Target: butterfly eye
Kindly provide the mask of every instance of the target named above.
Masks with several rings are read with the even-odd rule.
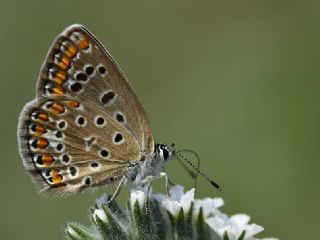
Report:
[[[167,160],[169,156],[169,153],[167,149],[163,148],[163,155],[165,160]]]

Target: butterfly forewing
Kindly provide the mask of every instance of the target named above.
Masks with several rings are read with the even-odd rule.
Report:
[[[53,43],[43,64],[37,84],[37,98],[25,106],[20,116],[18,134],[20,153],[26,167],[41,191],[54,189],[58,193],[73,193],[82,190],[89,186],[96,186],[119,180],[127,171],[129,161],[139,161],[143,155],[149,155],[153,154],[154,143],[147,117],[145,112],[128,82],[115,62],[95,37],[80,25],[72,25],[60,34]]]

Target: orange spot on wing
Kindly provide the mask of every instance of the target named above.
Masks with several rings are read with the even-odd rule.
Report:
[[[45,127],[44,127],[40,125],[36,125],[34,133],[35,136],[40,137],[43,133],[47,132],[46,131]]]
[[[47,113],[43,112],[40,112],[37,117],[38,120],[42,122],[44,122],[48,121],[48,117],[49,118]]]
[[[37,144],[38,148],[43,149],[45,149],[48,145],[49,143],[47,139],[43,138],[39,138],[37,142]]]
[[[68,58],[72,58],[76,55],[77,51],[77,48],[73,46],[70,46],[67,48],[66,55]]]
[[[57,169],[53,169],[52,172],[52,180],[53,184],[60,184],[62,181],[62,177],[59,173],[59,170]]]
[[[53,168],[51,173],[52,177],[55,177],[59,175],[59,170],[55,168],[54,170]]]
[[[58,86],[54,87],[53,86],[53,90],[52,88],[54,94],[59,95],[63,95],[64,93],[64,89],[62,87]]]
[[[89,47],[89,40],[85,38],[83,39],[79,42],[79,45],[80,49],[85,49]]]
[[[58,84],[61,84],[65,81],[67,77],[67,73],[64,71],[60,71],[56,74],[55,79],[54,81]]]
[[[70,107],[76,108],[80,106],[80,103],[76,101],[70,100],[72,101],[67,101],[66,104]]]
[[[58,65],[62,70],[65,70],[69,67],[70,63],[70,59],[65,56],[64,57],[63,56],[61,60],[60,58],[60,63],[59,61]]]
[[[54,114],[59,114],[64,112],[65,110],[63,104],[59,102],[55,102],[50,109]]]
[[[53,158],[51,154],[45,153],[47,154],[43,154],[42,157],[43,164],[48,167],[52,165],[54,159]]]

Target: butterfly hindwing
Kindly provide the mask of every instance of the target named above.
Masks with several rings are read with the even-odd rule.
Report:
[[[84,189],[118,181],[122,176],[126,174],[129,162],[140,161],[142,154],[152,154],[154,146],[153,139],[146,114],[135,94],[116,63],[94,36],[83,27],[79,25],[72,25],[60,34],[53,43],[43,64],[37,84],[37,98],[26,105],[20,115],[18,131],[18,137],[20,153],[26,168],[30,173],[39,190],[61,194],[78,192]]]

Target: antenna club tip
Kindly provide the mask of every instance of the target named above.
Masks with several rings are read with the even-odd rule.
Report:
[[[222,188],[215,182],[211,180],[210,181],[210,182],[217,190],[221,192],[222,190]]]

